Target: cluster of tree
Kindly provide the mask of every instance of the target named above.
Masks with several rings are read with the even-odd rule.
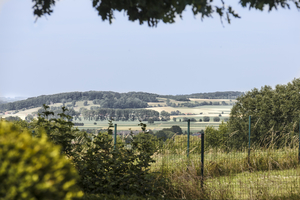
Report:
[[[220,102],[222,103],[215,101],[216,102],[208,101],[210,102],[206,101],[201,102],[195,101],[193,102],[178,103],[176,104],[177,103],[172,103],[172,102],[168,104],[168,106],[173,107],[194,107],[208,105],[230,105],[224,101]]]
[[[80,123],[76,122],[74,124],[73,122],[74,126],[84,126],[84,123]]]
[[[60,114],[62,110],[62,106],[60,107],[51,106],[50,109],[51,112],[53,112],[53,116],[52,114],[50,117],[58,119],[59,118],[60,118],[59,114]],[[80,112],[75,111],[74,108],[69,108],[69,109],[65,111],[65,114],[70,116],[74,118],[78,118],[80,114]],[[41,115],[44,111],[45,113],[45,110],[43,106],[42,108],[41,108],[37,111],[38,112],[36,113]]]
[[[28,108],[39,107],[45,104],[49,105],[52,103],[63,103],[71,102],[73,105],[75,101],[89,100],[93,100],[97,99],[100,100],[104,100],[104,106],[112,108],[114,107],[121,108],[132,106],[131,108],[141,107],[147,107],[147,102],[158,102],[157,97],[160,95],[155,94],[140,92],[136,92],[120,93],[108,91],[90,91],[86,92],[76,92],[62,93],[50,95],[43,95],[36,97],[29,98],[25,100],[18,101],[4,104],[0,104],[0,110],[17,110],[25,108],[28,109]],[[116,106],[113,104],[117,102]],[[114,103],[110,103],[111,100]],[[127,106],[123,106],[124,103]]]
[[[170,115],[182,115],[184,113],[182,113],[178,110],[174,111],[171,111]]]
[[[113,98],[97,99],[92,102],[97,105],[98,104],[103,108],[117,108],[121,109],[132,108],[145,108],[148,106],[147,102],[146,102],[135,97],[122,97],[118,99],[117,98]]]
[[[243,92],[233,91],[227,91],[225,92],[221,92],[203,93],[197,93],[186,95],[175,95],[177,96],[171,95],[160,95],[160,97],[177,100],[177,101],[190,101],[189,97],[190,98],[207,99],[235,99],[240,96],[244,94]],[[213,104],[212,102],[206,103],[208,102],[204,102],[199,104],[206,105],[211,105]],[[169,101],[167,101],[167,103],[169,102],[170,104],[170,106],[176,104],[174,105],[178,105],[179,104],[172,103]],[[185,103],[189,106],[188,102]],[[197,106],[199,106],[198,104]],[[223,102],[222,103],[223,105]]]
[[[11,122],[18,121],[22,121],[22,119],[20,117],[16,116],[8,116],[10,117],[5,117],[5,120]]]
[[[163,141],[167,141],[166,140],[171,138],[175,135],[182,135],[183,133],[181,128],[180,127],[180,126],[175,125],[170,128],[165,128],[156,132],[150,132],[159,139]]]
[[[161,121],[169,121],[170,119],[170,113],[167,112],[163,110],[162,112],[161,110],[160,117]]]
[[[86,120],[91,120],[95,121],[104,120],[108,120],[112,118],[116,121],[128,121],[128,120],[132,121],[137,120],[146,121],[150,119],[153,119],[154,121],[158,121],[160,120],[159,116],[159,112],[153,110],[143,109],[120,109],[100,108],[95,108],[92,110],[84,109],[84,108],[80,110],[83,118]]]
[[[198,121],[194,118],[190,118],[184,117],[182,120],[182,122],[188,122],[186,121],[190,120],[190,122],[196,122]],[[206,116],[204,116],[203,119],[199,119],[199,122],[209,122],[211,120],[210,117]],[[221,118],[220,120],[220,117],[213,117],[213,121],[216,122],[220,122]],[[228,118],[225,118],[224,121],[228,121]]]
[[[190,101],[190,99],[185,96],[179,95],[160,95],[161,98],[174,99],[172,100],[181,101]],[[168,99],[167,104],[170,102]]]
[[[238,145],[247,145],[249,126],[249,116],[251,116],[251,142],[261,146],[264,146],[272,144],[279,146],[284,143],[289,144],[291,139],[299,133],[300,103],[300,79],[295,79],[286,85],[278,85],[273,89],[269,86],[265,86],[260,89],[255,88],[237,99],[238,100],[231,110],[229,122],[229,129],[231,133],[234,133],[231,138],[235,141],[234,143]],[[286,139],[290,137],[290,141]]]
[[[227,91],[223,92],[219,92],[205,93],[196,93],[188,95],[187,96],[188,98],[192,98],[207,99],[235,99],[240,96],[244,94],[243,92],[233,91]]]

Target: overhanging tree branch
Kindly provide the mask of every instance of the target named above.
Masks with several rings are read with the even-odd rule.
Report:
[[[156,27],[159,22],[168,23],[174,23],[176,16],[182,17],[182,13],[186,8],[187,6],[191,8],[194,15],[200,15],[202,20],[203,18],[210,17],[215,13],[220,16],[221,20],[224,19],[230,24],[231,18],[240,18],[239,14],[235,12],[233,8],[229,5],[227,7],[224,0],[172,0],[92,0],[92,6],[97,10],[98,14],[102,19],[103,21],[108,20],[110,24],[114,18],[114,13],[117,11],[124,11],[128,17],[128,21],[139,21],[140,25],[147,21],[149,27]],[[300,7],[300,0],[240,0],[239,2],[242,7],[246,7],[250,9],[264,10],[265,6],[270,11],[279,7],[290,9],[290,5],[294,4],[299,11]],[[57,0],[32,0],[34,5],[33,6],[34,14],[37,18],[51,14]],[[215,2],[221,3],[220,7]]]

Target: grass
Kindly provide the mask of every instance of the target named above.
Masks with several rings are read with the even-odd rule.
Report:
[[[250,163],[248,157],[248,152],[244,151],[240,152],[234,151],[227,153],[220,150],[208,150],[205,152],[204,171],[204,177],[203,188],[201,184],[202,179],[200,171],[201,163],[199,154],[189,154],[189,160],[184,152],[177,154],[170,154],[166,151],[162,154],[157,154],[153,157],[158,161],[151,166],[151,171],[160,172],[163,177],[169,180],[170,185],[166,187],[165,192],[170,197],[184,199],[277,199],[300,199],[300,191],[298,191],[300,184],[300,167],[298,163],[298,148],[291,149],[287,148],[274,150],[270,149],[266,150],[262,149],[251,152]]]
[[[205,186],[208,191],[213,191],[208,195],[214,199],[220,197],[226,189],[225,196],[232,199],[265,199],[282,198],[287,197],[296,196],[300,197],[300,193],[297,191],[300,186],[300,168],[295,169],[283,170],[266,171],[254,172],[256,173],[246,172],[240,173],[232,176],[228,176],[205,180]]]
[[[201,189],[201,177],[197,175],[191,166],[188,171],[186,170],[181,173],[180,176],[176,175],[168,177],[176,192],[175,194],[171,191],[167,191],[167,193],[175,198],[188,199],[300,199],[300,193],[298,190],[300,186],[300,168],[287,170],[279,170],[260,172],[245,172],[229,176],[223,176],[204,180],[203,187]]]

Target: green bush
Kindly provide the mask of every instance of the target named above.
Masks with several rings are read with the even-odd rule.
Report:
[[[80,185],[84,192],[90,194],[105,194],[110,195],[112,194],[118,196],[135,194],[144,197],[159,197],[162,195],[161,186],[163,184],[163,180],[158,180],[156,174],[149,172],[151,162],[155,162],[152,157],[155,151],[155,146],[148,137],[149,133],[142,134],[138,137],[133,137],[130,141],[130,148],[125,147],[124,144],[120,143],[114,148],[111,134],[100,132],[97,136],[91,139],[85,134],[82,139],[86,141],[82,146],[81,150],[77,152],[73,159],[81,177]]]
[[[46,135],[42,134],[40,138],[33,138],[27,131],[23,131],[16,125],[6,122],[0,122],[0,178],[1,182],[0,187],[0,199],[24,199],[28,200],[41,199],[80,199],[84,193],[77,188],[76,183],[78,176],[72,165],[61,153],[61,148],[48,141]]]
[[[223,120],[221,124],[220,123],[218,129],[217,129],[212,126],[207,126],[205,130],[205,148],[207,149],[212,147],[213,148],[221,148],[226,149],[228,141],[229,140],[230,140],[228,128],[228,123],[224,123]]]

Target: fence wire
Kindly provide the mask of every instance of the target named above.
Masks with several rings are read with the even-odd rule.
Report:
[[[197,189],[202,192],[200,195],[213,199],[261,199],[288,198],[294,195],[300,196],[298,189],[300,187],[299,146],[299,122],[291,121],[290,125],[280,121],[277,122],[271,121],[270,129],[263,133],[260,131],[264,130],[257,124],[263,125],[258,116],[249,117],[248,125],[243,132],[239,131],[232,133],[227,133],[220,139],[218,135],[214,135],[207,128],[205,133],[189,134],[190,122],[187,122],[187,135],[174,135],[170,138],[166,138],[157,140],[153,139],[156,151],[153,156],[155,162],[151,164],[150,171],[160,173],[165,177],[171,180],[179,188],[189,187],[193,189]],[[284,125],[279,128],[278,123]],[[130,143],[126,144],[130,147]]]

